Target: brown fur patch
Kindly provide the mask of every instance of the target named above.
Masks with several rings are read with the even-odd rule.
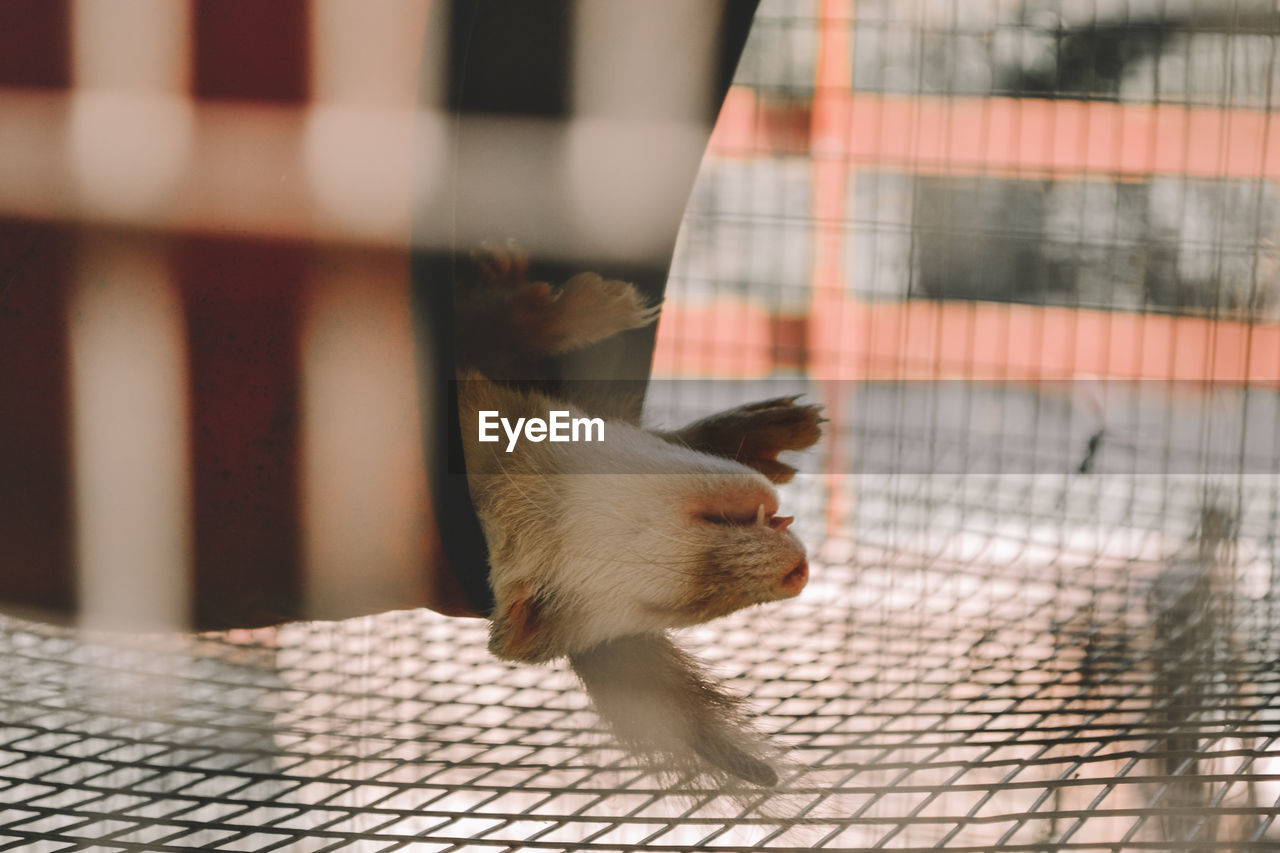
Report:
[[[533,659],[537,657],[539,647],[545,644],[543,604],[536,594],[531,594],[527,584],[522,583],[517,585],[514,598],[501,617],[495,638],[503,655],[515,659]]]

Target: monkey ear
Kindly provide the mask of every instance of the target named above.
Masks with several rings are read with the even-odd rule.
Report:
[[[499,597],[491,619],[489,649],[497,657],[524,662],[541,662],[555,657],[553,650],[547,619],[549,600],[543,592],[522,581],[512,587],[509,595]]]

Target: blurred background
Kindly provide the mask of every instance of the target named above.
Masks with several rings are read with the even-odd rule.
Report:
[[[112,0],[0,0],[0,601],[22,601],[21,618],[77,610],[75,629],[5,618],[0,636],[0,850],[799,849],[1270,850],[1280,843],[1280,270],[1276,236],[1280,135],[1273,133],[1280,10],[1258,0],[763,0],[683,217],[660,323],[646,418],[668,425],[741,401],[799,391],[827,406],[829,434],[783,494],[814,557],[811,587],[798,599],[688,631],[687,640],[742,692],[796,762],[768,809],[634,768],[607,741],[567,671],[510,667],[487,655],[483,625],[404,609],[427,598],[421,571],[438,547],[423,479],[409,295],[413,205],[451,182],[432,165],[446,142],[431,93],[444,74],[422,0]],[[246,589],[258,600],[300,601],[316,617],[394,610],[381,616],[191,636],[171,632],[242,605]],[[578,137],[551,124],[489,127],[569,158]],[[562,209],[598,213],[571,184]],[[645,237],[606,241],[624,261]],[[492,163],[525,149],[494,141]]]

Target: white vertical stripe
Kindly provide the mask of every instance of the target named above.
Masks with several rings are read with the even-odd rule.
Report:
[[[180,629],[188,625],[191,553],[186,364],[180,304],[169,282],[166,262],[147,246],[104,237],[87,240],[80,255],[78,279],[70,301],[70,351],[78,579],[83,623],[90,626],[133,630]]]
[[[432,144],[425,123],[415,129],[419,74],[428,9],[425,0],[382,0],[374,4],[337,0],[312,0],[312,85],[314,104],[307,118],[302,150],[308,186],[317,205],[317,214],[348,232],[374,239],[399,234],[402,245],[408,243],[415,182],[435,174],[427,158],[440,156],[440,144]],[[434,52],[425,59],[434,69],[441,60]]]
[[[427,574],[423,565],[428,504],[422,458],[405,256],[395,253],[372,258],[364,254],[318,265],[303,333],[302,412],[305,585],[305,601],[309,617],[335,619],[387,610],[421,606],[426,602]]]
[[[191,525],[185,345],[179,301],[169,279],[168,263],[152,244],[103,237],[87,240],[79,257],[78,281],[71,298],[70,337],[78,573],[83,621],[88,625],[128,629],[170,629],[186,627],[190,608]],[[71,165],[79,193],[88,211],[133,217],[153,213],[171,198],[186,166],[191,142],[191,107],[186,103],[191,5],[187,0],[73,0],[71,30],[75,87],[69,124]]]
[[[70,132],[71,165],[84,206],[91,216],[149,218],[171,206],[188,165],[193,141],[194,112],[186,94],[190,47],[190,3],[184,0],[74,0],[72,12],[73,79]]]
[[[674,242],[687,197],[702,156],[707,133],[706,119],[717,61],[717,35],[722,3],[681,0],[579,0],[576,7],[572,86],[575,121],[570,125],[567,149],[567,188],[571,203],[572,226],[582,244],[596,251],[647,259],[664,257]]]
[[[686,0],[578,0],[575,18],[573,108],[575,115],[680,122],[700,122],[708,108],[717,61],[717,39],[722,3],[709,0],[691,3]]]
[[[189,70],[191,2],[184,0],[72,0],[73,77],[76,87],[134,92],[182,94],[188,87]]]
[[[380,0],[376,3],[363,3],[350,0],[312,0],[312,92],[314,100],[327,103],[336,102],[369,107],[412,108],[417,101],[419,61],[423,46],[427,15],[427,0]],[[426,58],[435,66],[439,64],[440,56],[434,55]]]

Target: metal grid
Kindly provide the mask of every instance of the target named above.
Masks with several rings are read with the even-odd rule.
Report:
[[[297,624],[267,631],[186,638],[87,637],[13,621],[3,625],[0,849],[29,850],[635,850],[927,849],[1204,850],[1274,849],[1280,841],[1280,641],[1275,631],[1270,583],[1224,542],[1206,563],[1195,542],[1164,560],[1026,555],[997,571],[963,554],[919,556],[830,542],[807,595],[780,607],[738,615],[692,633],[691,640],[737,688],[748,692],[793,763],[777,793],[739,799],[658,779],[614,751],[566,670],[509,666],[488,656],[482,623],[407,611],[343,623]]]
[[[1272,391],[1223,405],[1206,368],[1198,397],[1171,388],[1157,425],[1194,421],[1205,428],[1177,438],[1122,408],[1059,404],[1084,386],[1016,388],[972,382],[884,384],[884,353],[821,335],[831,293],[864,304],[959,298],[1243,319],[1260,336],[1274,318],[1274,162],[1217,158],[1207,173],[1188,152],[1180,169],[1154,175],[1159,145],[1137,167],[1122,158],[1125,110],[1095,113],[1115,143],[1086,176],[998,141],[974,163],[931,152],[923,135],[830,145],[810,133],[811,103],[849,91],[886,117],[902,95],[918,128],[955,98],[1014,98],[1030,124],[1056,100],[1270,111],[1276,14],[1256,3],[828,3],[778,2],[763,3],[738,82],[760,100],[752,133],[713,145],[686,222],[663,323],[705,302],[763,306],[773,321],[807,316],[809,368],[848,366],[856,382],[809,388],[831,407],[836,434],[785,496],[815,553],[813,583],[800,600],[735,616],[689,633],[689,641],[752,702],[793,763],[776,793],[729,796],[634,768],[610,743],[566,670],[507,666],[486,653],[483,624],[418,612],[194,638],[93,636],[7,620],[0,627],[0,850],[783,850],[787,849],[1274,850],[1280,843],[1280,558],[1280,479]],[[665,345],[678,357],[700,348],[737,358],[753,340],[747,323],[725,337],[702,325]],[[890,348],[890,369],[921,362],[943,376],[988,374],[991,364],[917,353],[903,341]],[[713,396],[675,384],[653,388],[653,410],[666,421],[705,412]],[[1133,54],[1127,75],[1098,76],[1098,52],[1125,29],[1162,47]],[[819,64],[815,42],[842,28],[850,35],[848,75],[836,85]],[[1047,247],[1031,260],[1065,286],[1054,292],[1015,290],[1008,279],[1030,247]],[[775,324],[770,356],[790,384],[805,383],[806,370]],[[1263,429],[1228,431],[1225,445],[1208,425],[1224,411],[1242,423],[1261,414]],[[781,391],[731,383],[724,404]],[[983,227],[933,214],[983,210]],[[963,273],[937,291],[934,271],[959,266]],[[1149,290],[1147,269],[1163,273],[1174,290]],[[1127,343],[1108,318],[1105,349]],[[979,277],[964,248],[978,244]],[[1178,144],[1192,151],[1190,124]]]

